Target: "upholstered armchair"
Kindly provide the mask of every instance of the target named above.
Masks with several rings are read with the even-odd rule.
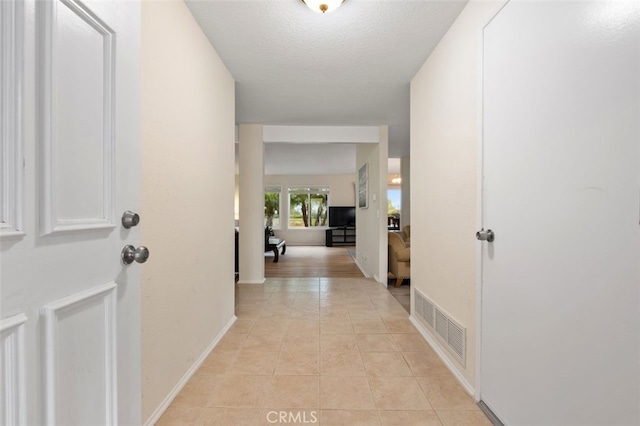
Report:
[[[410,235],[411,229],[410,225],[406,225],[403,227],[403,231],[405,235],[405,241],[406,243],[410,243],[411,233]]]
[[[399,234],[394,232],[388,232],[388,258],[389,271],[393,274],[396,279],[395,287],[400,287],[405,278],[410,278],[410,259],[411,255],[410,253],[411,249],[410,248]]]

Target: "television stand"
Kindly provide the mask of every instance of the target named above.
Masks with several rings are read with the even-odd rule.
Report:
[[[335,227],[326,229],[326,247],[341,246],[352,246],[356,244],[356,227]]]

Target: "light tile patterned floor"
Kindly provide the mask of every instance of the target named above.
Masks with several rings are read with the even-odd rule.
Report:
[[[352,278],[273,278],[263,285],[237,285],[236,309],[237,321],[170,406],[157,425],[266,425],[297,424],[330,426],[337,425],[427,425],[483,426],[492,425],[409,321],[407,312],[385,288],[372,280]]]

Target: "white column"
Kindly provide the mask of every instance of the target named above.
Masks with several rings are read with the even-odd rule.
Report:
[[[263,284],[265,280],[264,273],[264,161],[263,126],[256,124],[239,124],[239,131],[239,279],[239,283],[250,284]]]
[[[410,206],[411,208],[410,199],[410,157],[402,157],[401,160],[401,228],[406,225],[410,225]]]

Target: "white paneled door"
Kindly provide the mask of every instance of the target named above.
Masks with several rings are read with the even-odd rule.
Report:
[[[640,425],[640,307],[640,3],[636,1],[510,1],[483,31],[483,180],[482,225],[496,233],[494,242],[482,242],[480,398],[507,425]]]
[[[126,245],[138,246],[140,225],[128,228],[122,225],[122,213],[139,209],[140,174],[139,53],[140,9],[137,1],[63,0],[1,0],[0,5],[2,112],[0,210],[1,273],[0,338],[0,424],[21,425],[49,424],[66,425],[140,425],[140,264],[124,265],[120,254]]]

